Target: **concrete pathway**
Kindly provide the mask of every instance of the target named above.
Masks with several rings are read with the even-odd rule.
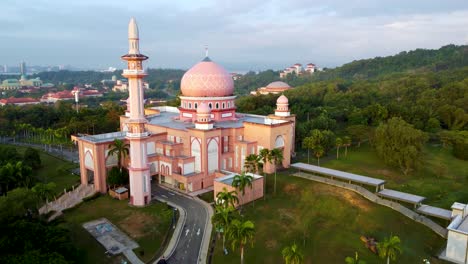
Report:
[[[66,209],[71,208],[82,202],[83,198],[85,198],[94,195],[96,192],[93,185],[80,185],[72,191],[66,192],[56,200],[49,202],[47,202],[44,206],[39,209],[39,214],[46,214],[52,211],[56,211],[53,215],[49,217],[48,222],[53,220],[62,214],[62,211]]]

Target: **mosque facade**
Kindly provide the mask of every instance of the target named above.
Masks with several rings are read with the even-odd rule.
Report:
[[[124,77],[128,78],[129,92],[128,109],[125,115],[120,117],[120,132],[84,136],[76,138],[79,151],[81,183],[85,185],[92,183],[97,191],[104,193],[108,191],[107,172],[118,163],[115,155],[109,155],[110,146],[116,138],[122,140],[130,145],[129,154],[123,165],[128,168],[130,177],[130,204],[137,206],[145,206],[151,199],[151,181],[185,192],[193,192],[212,187],[216,179],[232,173],[238,174],[244,171],[245,158],[250,154],[258,154],[263,148],[272,149],[277,148],[282,150],[284,158],[281,165],[289,168],[291,156],[294,152],[295,116],[290,113],[288,99],[283,95],[278,98],[275,112],[267,116],[236,113],[233,77],[222,66],[214,62],[207,56],[184,74],[181,81],[180,107],[163,106],[144,109],[144,104],[142,79],[147,75],[141,63],[149,57],[139,53],[139,37],[136,22],[132,19],[129,26],[129,53],[121,57],[128,63],[128,69],[123,72]],[[264,172],[271,173],[275,170],[273,164],[269,163],[264,166]],[[263,193],[263,184],[256,184],[258,190],[252,190],[256,193]]]

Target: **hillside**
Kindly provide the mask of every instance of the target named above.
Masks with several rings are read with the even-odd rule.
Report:
[[[338,78],[349,79],[366,79],[379,77],[384,75],[417,71],[437,71],[453,69],[468,66],[468,45],[459,46],[455,45],[448,45],[437,49],[418,49],[408,52],[404,51],[394,56],[379,57],[354,61],[333,69],[330,69],[316,75],[314,79],[323,80]]]

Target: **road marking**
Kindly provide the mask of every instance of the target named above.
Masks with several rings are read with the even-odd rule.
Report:
[[[187,236],[190,230],[188,229],[186,229],[186,230],[185,234],[186,232],[185,236]]]
[[[197,236],[201,235],[200,234],[200,227],[197,232]]]
[[[174,196],[175,194],[171,192],[167,192],[171,195]]]
[[[168,197],[165,195],[163,194],[161,195],[162,197],[167,199]]]

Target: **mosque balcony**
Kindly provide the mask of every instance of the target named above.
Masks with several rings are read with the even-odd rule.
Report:
[[[124,69],[123,71],[123,75],[146,75],[146,72],[143,70],[134,70]]]
[[[149,132],[135,133],[133,133],[127,132],[126,135],[127,138],[136,138],[147,137],[149,136]]]

